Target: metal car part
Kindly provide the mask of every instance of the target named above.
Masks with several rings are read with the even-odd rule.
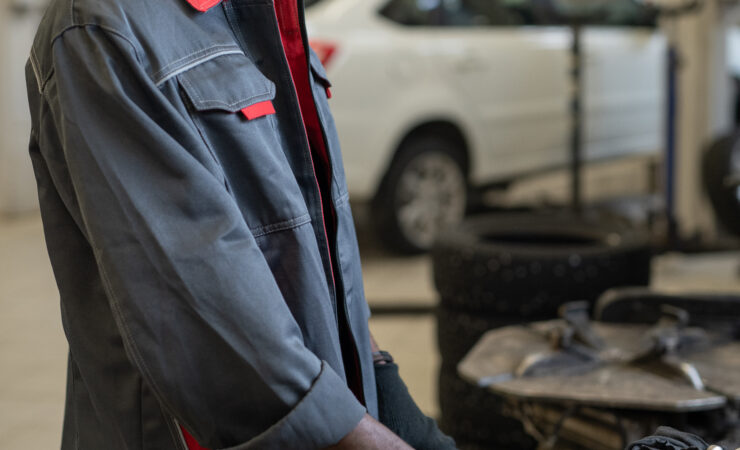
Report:
[[[600,351],[569,338],[570,343],[562,337],[577,334],[567,321],[579,316],[571,311],[570,319],[538,323],[525,327],[509,327],[488,333],[460,364],[457,369],[464,378],[500,394],[530,401],[561,402],[569,401],[588,406],[631,409],[682,412],[708,410],[723,407],[729,399],[735,401],[740,383],[716,376],[728,373],[737,373],[738,358],[724,353],[737,351],[740,355],[740,345],[708,334],[704,336],[696,330],[682,328],[688,319],[678,311],[669,309],[667,317],[656,326],[578,323],[581,335],[598,334],[608,344]],[[553,340],[553,333],[560,333],[560,338]],[[711,370],[712,365],[719,366],[721,370]],[[702,368],[709,374],[703,377]]]

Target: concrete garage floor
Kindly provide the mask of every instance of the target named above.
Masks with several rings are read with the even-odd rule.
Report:
[[[43,240],[40,219],[34,215],[11,220],[0,218],[0,442],[3,448],[47,449],[58,448],[62,421],[65,380],[66,346],[59,318],[58,294],[51,273]],[[427,314],[406,316],[378,315],[372,319],[371,328],[380,344],[392,353],[400,364],[402,374],[422,409],[429,415],[438,415],[435,391],[438,356],[436,350],[434,317]],[[435,293],[432,287],[430,262],[427,257],[399,258],[384,253],[363,239],[363,264],[367,296],[372,306],[390,306],[399,305],[432,306],[435,302]],[[698,256],[667,255],[656,260],[654,269],[656,287],[673,290],[704,290],[740,292],[740,252]]]

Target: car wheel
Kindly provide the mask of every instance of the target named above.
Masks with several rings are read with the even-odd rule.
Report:
[[[391,250],[411,254],[428,251],[441,231],[462,221],[467,205],[467,184],[462,151],[457,145],[443,138],[430,135],[412,139],[403,144],[385,177],[373,203],[373,217],[376,228],[382,240]]]
[[[703,158],[703,172],[704,184],[717,218],[728,231],[736,235],[740,235],[740,133],[720,139],[710,146]]]
[[[647,233],[630,226],[625,222],[611,218],[563,213],[526,213],[482,216],[468,220],[453,230],[449,230],[441,236],[432,252],[435,284],[440,295],[440,303],[447,308],[491,315],[524,318],[556,317],[559,306],[570,301],[583,300],[595,302],[602,293],[611,288],[622,286],[647,286],[650,280],[651,251]]]

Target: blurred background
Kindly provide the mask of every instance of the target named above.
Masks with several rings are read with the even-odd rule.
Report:
[[[459,372],[457,365],[485,332],[503,326],[557,318],[559,307],[572,300],[586,300],[591,308],[611,288],[640,286],[644,290],[618,294],[642,306],[655,293],[674,298],[740,295],[740,151],[736,130],[740,120],[740,3],[722,0],[305,0],[311,46],[324,64],[332,93],[331,105],[340,136],[347,179],[360,238],[367,297],[374,314],[371,327],[381,346],[393,353],[412,393],[425,413],[437,417],[464,448],[623,448],[627,422],[638,434],[658,423],[674,423],[721,439],[737,425],[729,420],[722,430],[701,428],[709,419],[673,410],[669,419],[656,414],[632,416],[605,407],[596,414],[541,423],[513,409],[511,400],[475,386]],[[51,448],[59,446],[66,370],[66,344],[60,323],[58,296],[46,254],[27,143],[30,128],[23,69],[45,0],[0,0],[0,399],[0,446],[7,448]],[[735,307],[723,315],[736,325],[739,314]],[[723,420],[738,412],[734,406],[723,409]]]

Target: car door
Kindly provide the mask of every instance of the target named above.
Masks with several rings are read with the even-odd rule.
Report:
[[[585,72],[586,131],[584,148],[588,159],[612,158],[632,154],[649,154],[661,149],[665,99],[666,40],[655,28],[655,16],[651,11],[630,0],[614,0],[597,16],[589,24],[584,33],[585,56],[584,60]]]
[[[564,162],[569,133],[568,101],[569,97],[569,34],[566,28],[559,26],[546,26],[545,11],[537,8],[536,2],[525,0],[443,0],[442,5],[446,35],[453,55],[444,69],[446,75],[476,115],[483,139],[475,158],[477,172],[473,174],[483,181],[546,169]]]

